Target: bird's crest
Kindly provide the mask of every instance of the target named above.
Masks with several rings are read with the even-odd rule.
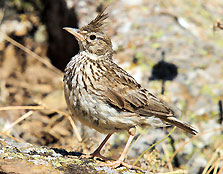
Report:
[[[106,8],[105,8],[96,16],[97,17],[93,20],[87,25],[81,28],[80,30],[89,31],[97,32],[99,31],[103,31],[105,22],[103,21],[108,18],[108,13],[104,13],[104,12]]]

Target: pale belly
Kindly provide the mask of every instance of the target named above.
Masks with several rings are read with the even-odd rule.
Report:
[[[79,95],[77,91],[76,91],[74,95],[70,93],[69,98],[67,101],[69,108],[74,116],[75,117],[82,123],[87,126],[93,128],[102,133],[110,133],[123,130],[127,130],[132,127],[136,126],[136,125],[135,121],[140,119],[134,119],[134,118],[133,114],[124,112],[120,112],[115,109],[108,104],[106,104],[97,98],[97,96],[87,94],[87,93],[83,88],[82,93],[82,95]],[[73,101],[72,103],[69,101]]]
[[[98,98],[99,97],[94,95],[90,95],[85,91],[87,90],[82,89],[81,92],[81,96],[78,91],[79,90],[75,90],[73,94],[71,93],[70,92],[69,99],[68,101],[68,96],[65,97],[68,105],[74,117],[78,119],[80,122],[89,127],[93,128],[98,131],[106,134],[115,132],[119,131],[128,130],[132,127],[145,125],[150,126],[161,126],[162,124],[161,120],[154,119],[154,117],[146,117],[140,116],[134,113],[123,111],[120,112],[111,106],[109,104],[105,103]],[[67,89],[65,85],[65,90]]]

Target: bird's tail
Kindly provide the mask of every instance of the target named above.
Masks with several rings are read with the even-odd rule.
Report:
[[[186,131],[187,132],[192,134],[195,135],[199,132],[193,127],[187,123],[183,122],[172,116],[168,117],[161,117],[159,118],[166,122],[176,126]]]

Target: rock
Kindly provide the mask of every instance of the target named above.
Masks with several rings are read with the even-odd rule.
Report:
[[[34,145],[28,143],[18,142],[8,138],[6,139],[0,139],[0,173],[32,174],[33,173],[55,173],[53,174],[62,173],[66,173],[73,174],[71,173],[80,174],[88,174],[92,173],[99,174],[97,173],[103,174],[108,173],[117,174],[125,172],[126,174],[137,173],[143,173],[140,171],[130,170],[124,167],[116,168],[118,169],[113,169],[109,167],[100,167],[98,161],[87,159],[80,158],[81,153],[77,152],[67,152],[66,150]]]

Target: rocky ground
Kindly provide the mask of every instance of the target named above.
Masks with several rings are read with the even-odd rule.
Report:
[[[111,37],[115,53],[114,60],[131,74],[146,88],[152,93],[161,97],[180,108],[183,114],[181,119],[193,125],[199,130],[199,134],[193,137],[178,129],[173,132],[170,137],[145,154],[137,164],[145,171],[154,173],[165,172],[192,173],[223,173],[223,145],[222,141],[223,121],[221,108],[223,97],[223,31],[221,27],[223,23],[223,2],[219,0],[207,1],[177,0],[165,1],[160,0],[154,1],[141,0],[101,1],[72,1],[67,2],[69,8],[74,7],[76,11],[80,27],[88,23],[97,15],[97,11],[104,6],[108,6],[106,10],[109,14],[107,33]],[[3,141],[10,135],[23,142],[71,151],[89,153],[93,151],[105,136],[98,133],[76,122],[71,121],[63,96],[62,73],[50,65],[46,56],[47,46],[47,30],[35,11],[27,12],[13,16],[7,11],[1,11],[5,16],[0,27],[0,68],[0,135]],[[146,149],[166,136],[171,129],[164,130],[155,128],[143,129],[138,128],[137,137],[131,147],[126,162],[132,164]],[[127,133],[114,135],[102,151],[108,156],[116,160],[120,154],[128,137]],[[164,98],[161,94],[162,83],[159,79],[165,70]],[[26,53],[20,49],[18,44],[14,43],[12,39],[19,41],[25,48]],[[0,150],[1,159],[10,159]],[[34,33],[30,34],[33,28],[37,28]],[[33,55],[32,51],[40,56]],[[14,106],[24,106],[18,108]]]

